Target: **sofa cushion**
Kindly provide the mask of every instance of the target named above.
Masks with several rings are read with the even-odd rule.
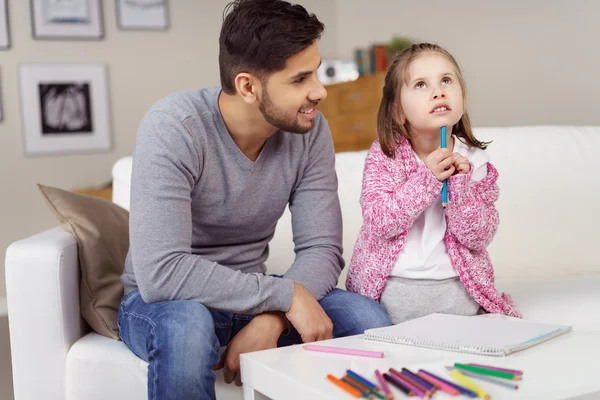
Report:
[[[572,325],[575,331],[585,331],[600,332],[600,278],[600,274],[588,274],[557,277],[542,277],[526,279],[506,278],[499,278],[495,284],[500,291],[510,294],[525,319],[530,321],[554,324]]]
[[[66,365],[66,383],[67,391],[66,398],[71,399],[99,400],[112,399],[144,400],[148,398],[147,391],[147,381],[148,363],[138,357],[128,349],[124,343],[111,340],[94,333],[90,333],[75,342],[67,354]],[[216,396],[218,400],[243,400],[242,388],[229,383],[225,385],[222,370],[217,370],[216,375]],[[257,393],[256,400],[267,400],[263,396]]]
[[[123,287],[120,279],[129,245],[128,211],[109,201],[94,197],[82,195],[52,187],[37,185],[61,227],[76,238],[78,245],[79,262],[81,271],[80,294],[80,306],[82,316],[92,329],[102,335],[118,340],[117,315],[118,307],[123,295]]]

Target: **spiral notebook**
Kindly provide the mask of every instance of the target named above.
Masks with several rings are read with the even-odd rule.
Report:
[[[497,314],[485,314],[474,316],[462,316],[442,314],[433,314],[388,327],[371,329],[364,331],[364,339],[366,340],[465,353],[490,356],[504,356],[533,346],[568,332],[573,328],[569,326],[532,322]]]

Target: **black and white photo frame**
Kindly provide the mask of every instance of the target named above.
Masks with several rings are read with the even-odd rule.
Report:
[[[5,50],[9,49],[11,45],[10,38],[9,22],[8,13],[8,0],[0,0],[0,50]]]
[[[19,69],[24,149],[26,155],[47,155],[97,152],[111,150],[111,141],[108,94],[105,67],[101,64],[22,64]]]
[[[34,39],[62,39],[99,40],[103,39],[104,33],[102,7],[102,0],[31,0],[30,3],[31,8],[32,32]]]
[[[167,30],[169,26],[168,0],[115,0],[115,4],[117,17],[117,25],[120,30]]]

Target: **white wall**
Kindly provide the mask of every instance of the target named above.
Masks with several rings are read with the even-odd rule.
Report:
[[[0,82],[5,121],[0,122],[0,252],[0,299],[5,296],[4,273],[4,251],[11,242],[56,225],[55,221],[36,189],[36,182],[68,189],[79,187],[100,185],[109,181],[111,167],[119,157],[130,154],[133,149],[138,122],[151,104],[159,98],[174,91],[218,84],[218,39],[222,18],[222,11],[228,0],[170,0],[170,30],[161,32],[142,32],[120,31],[116,29],[115,1],[103,0],[105,38],[101,41],[33,40],[31,32],[29,0],[8,0],[12,48],[7,51],[0,51]],[[88,155],[25,157],[21,133],[21,110],[18,86],[18,64],[29,62],[99,62],[107,64],[111,120],[113,131],[113,148],[110,152]],[[329,29],[320,43],[325,56],[335,56],[336,17],[334,0],[305,0],[299,2],[318,15]]]
[[[510,0],[498,1],[454,0],[450,2],[443,0],[337,0],[339,57],[352,57],[354,48],[368,45],[376,41],[386,42],[394,35],[408,35],[419,41],[431,41],[442,45],[454,55],[466,76],[469,93],[469,115],[476,126],[497,126],[543,124],[581,124],[600,125],[599,99],[600,81],[597,77],[600,70],[600,53],[598,42],[600,35],[600,2],[595,0]]]

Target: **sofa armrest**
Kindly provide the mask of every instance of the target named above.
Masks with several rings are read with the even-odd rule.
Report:
[[[65,398],[65,376],[66,356],[72,344],[84,334],[88,327],[80,317],[79,300],[79,265],[76,239],[69,233],[60,228],[55,228],[10,244],[7,250],[5,265],[7,297],[15,400],[31,400],[36,399],[61,400]]]

